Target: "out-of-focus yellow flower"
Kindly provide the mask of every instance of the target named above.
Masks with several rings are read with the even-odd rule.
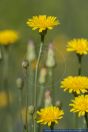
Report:
[[[6,107],[8,105],[7,96],[5,92],[3,91],[1,92],[0,93],[0,105],[1,109],[2,107]]]
[[[71,93],[74,92],[78,94],[80,94],[82,92],[83,93],[87,92],[88,88],[88,77],[84,76],[70,76],[66,77],[62,82],[61,80],[61,88],[64,88],[64,91],[68,90],[70,94]]]
[[[33,16],[33,18],[32,19],[28,19],[27,24],[30,28],[31,26],[33,30],[39,29],[39,32],[41,32],[48,29],[51,30],[52,29],[59,24],[60,24],[56,17],[52,16],[40,15],[38,16]]]
[[[25,107],[21,110],[22,120],[24,124],[25,126],[27,122],[28,123],[29,123],[31,119],[34,112],[34,108],[31,104],[28,108]]]
[[[68,104],[73,108],[69,111],[72,112],[77,112],[79,117],[82,116],[84,116],[86,111],[87,113],[88,111],[88,95],[84,95],[86,96],[82,95],[80,96],[74,98],[76,99],[72,100],[72,104]]]
[[[64,113],[62,109],[61,111],[58,107],[52,106],[47,107],[43,108],[39,111],[37,111],[38,116],[39,114],[39,118],[37,122],[38,123],[40,123],[45,125],[48,124],[48,126],[51,126],[51,123],[55,123],[58,124],[58,119],[59,121],[62,117],[63,118]]]
[[[81,55],[86,54],[88,54],[88,40],[86,39],[80,38],[82,39],[74,39],[68,42],[67,47],[67,51],[73,52],[77,52],[76,53]]]
[[[25,126],[27,121],[28,122],[29,122],[29,118],[28,109],[27,111],[26,107],[24,107],[21,112],[22,116],[22,120],[24,124]]]
[[[3,45],[7,45],[12,44],[17,41],[19,37],[18,32],[17,32],[13,30],[3,30],[1,31],[0,32],[0,44]]]

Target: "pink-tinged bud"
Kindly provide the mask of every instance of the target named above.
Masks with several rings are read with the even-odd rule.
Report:
[[[54,67],[55,65],[55,56],[53,46],[52,44],[49,44],[48,52],[46,62],[46,66],[50,68]]]
[[[48,89],[45,93],[45,100],[44,101],[45,107],[52,106],[52,101],[51,94],[49,90]]]

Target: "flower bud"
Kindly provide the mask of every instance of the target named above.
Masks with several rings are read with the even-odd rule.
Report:
[[[46,68],[42,68],[40,71],[39,80],[40,85],[41,84],[45,83],[46,79],[47,72]]]
[[[34,106],[32,105],[31,104],[28,108],[28,110],[29,114],[33,114],[34,112]]]
[[[35,48],[34,44],[32,40],[30,40],[27,47],[27,58],[29,62],[31,62],[35,60],[36,56],[35,52]]]
[[[27,69],[29,65],[29,64],[28,60],[24,60],[22,63],[22,67],[25,69]]]
[[[44,101],[45,107],[52,106],[52,103],[51,94],[49,90],[48,89],[45,93],[45,100]]]
[[[48,50],[48,52],[46,62],[46,66],[50,68],[54,67],[55,65],[55,57],[53,48],[52,44],[50,44]]]
[[[22,89],[24,84],[22,79],[20,78],[19,77],[16,81],[17,87],[20,89]]]
[[[59,107],[61,107],[61,103],[60,100],[57,100],[56,102],[56,106]]]

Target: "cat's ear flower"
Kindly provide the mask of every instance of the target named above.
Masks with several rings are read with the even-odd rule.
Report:
[[[4,30],[0,31],[0,45],[9,45],[14,43],[18,40],[19,36],[19,33],[17,31],[8,29],[9,30]]]
[[[54,123],[58,124],[60,119],[63,118],[64,113],[63,110],[62,110],[55,106],[48,106],[50,107],[46,107],[39,110],[41,111],[37,111],[38,117],[39,115],[37,123],[43,124],[46,125],[46,124],[50,127],[52,123]]]
[[[38,30],[40,33],[43,32],[43,31],[48,29],[49,30],[53,29],[54,27],[60,24],[60,23],[57,19],[57,18],[53,16],[40,15],[38,16],[33,16],[33,18],[29,19],[28,18],[27,24],[30,28],[31,26],[33,31],[34,30],[38,29]]]
[[[62,82],[61,80],[61,88],[65,89],[64,90],[64,91],[68,91],[70,93],[74,93],[78,94],[87,92],[88,88],[88,77],[84,76],[70,76],[66,77]]]
[[[84,116],[87,111],[88,114],[88,95],[81,95],[77,97],[75,97],[74,101],[73,99],[71,104],[68,104],[72,107],[70,111],[71,112],[78,113],[79,118],[80,116]]]
[[[67,47],[67,51],[70,52],[74,52],[80,55],[83,55],[88,54],[88,40],[86,39],[80,38],[82,39],[74,39],[68,42]]]

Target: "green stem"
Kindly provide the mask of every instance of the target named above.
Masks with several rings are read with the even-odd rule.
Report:
[[[25,128],[26,132],[28,132],[28,92],[29,94],[28,87],[28,81],[27,77],[28,79],[27,69],[25,69],[25,75],[26,87],[26,122],[25,126],[26,124]]]
[[[87,113],[85,113],[85,118],[86,124],[86,128],[88,128],[88,120]]]
[[[42,103],[44,90],[45,86],[44,88],[44,84],[41,84],[40,89],[39,93],[40,91],[39,95],[38,102],[38,108],[40,108]]]
[[[78,59],[79,66],[78,70],[78,74],[80,77],[81,74],[81,69],[82,71],[81,67],[82,57],[82,55],[76,54]],[[75,128],[79,127],[78,126],[77,114],[74,115],[75,117],[74,121],[75,119]],[[75,92],[73,93],[74,97],[77,97],[78,96]]]
[[[30,65],[30,69],[28,70],[30,70],[29,77],[30,81],[29,84],[30,94],[29,92],[30,99],[30,103],[32,106],[33,102],[33,98],[34,92],[34,87],[33,82],[34,84],[33,80],[34,82],[34,72],[32,66],[32,62],[28,65]]]
[[[81,75],[81,69],[82,71],[81,67],[82,57],[82,55],[77,54],[79,66],[78,71],[78,75]]]
[[[9,60],[8,52],[9,48],[8,50],[9,47],[5,46],[4,49],[4,55],[3,53],[4,58],[4,62],[3,65],[4,63],[3,68],[3,78],[4,82],[3,83],[4,86],[3,86],[5,90],[7,95],[7,100],[8,106],[9,108],[9,103],[10,99],[9,101],[9,95],[8,82],[8,58]]]
[[[45,34],[42,33],[41,36],[41,42],[38,56],[36,67],[35,71],[35,75],[34,88],[34,102],[35,112],[37,108],[37,84],[38,70],[40,61],[43,47],[44,43],[44,40]],[[36,132],[36,123],[34,119],[34,132]]]
[[[50,127],[51,130],[54,130],[54,125],[56,124],[52,123]]]
[[[49,86],[50,88],[51,93],[53,93],[52,96],[53,101],[52,99],[53,102],[53,106],[55,103],[55,88],[53,87],[54,81],[54,77],[53,79],[54,76],[53,67],[51,68],[49,68],[49,83],[52,85]]]

